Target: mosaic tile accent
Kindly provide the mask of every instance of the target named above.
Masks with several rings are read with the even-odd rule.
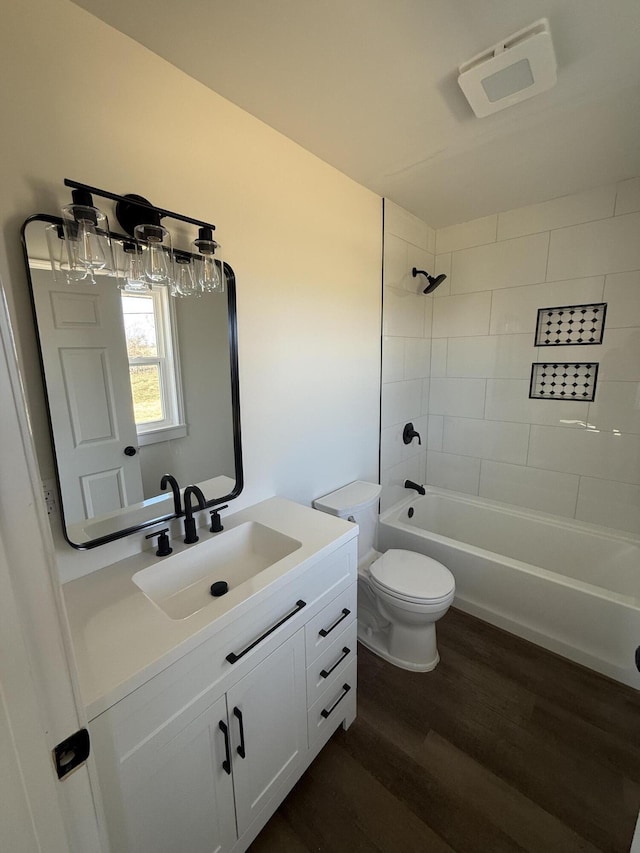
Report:
[[[533,399],[594,401],[595,396],[598,368],[598,364],[593,362],[585,363],[578,363],[546,362],[546,363],[532,363],[529,397]]]
[[[595,303],[595,304],[564,306],[539,309],[538,311],[535,341],[536,346],[590,345],[602,343],[607,303]]]

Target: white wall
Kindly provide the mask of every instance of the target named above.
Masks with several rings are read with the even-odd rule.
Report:
[[[0,40],[2,134],[0,138],[0,273],[6,285],[27,384],[31,390],[33,427],[38,444],[48,443],[40,395],[30,312],[18,232],[22,220],[36,211],[53,212],[70,198],[61,183],[66,176],[118,192],[137,192],[166,207],[217,223],[226,257],[237,274],[242,418],[246,487],[236,506],[241,507],[275,493],[306,502],[357,477],[377,479],[379,395],[381,199],[146,50],[66,0],[29,0],[5,5]],[[124,545],[100,549],[100,556],[70,553],[62,544],[61,560],[69,562],[68,577],[124,554]]]
[[[423,393],[422,414],[430,416],[425,478],[431,484],[637,533],[640,528],[640,221],[640,179],[635,179],[437,230],[435,268],[450,277],[430,298],[431,336],[428,400]],[[548,347],[533,346],[538,308],[606,301],[608,306],[603,345]],[[529,381],[532,361],[599,362],[595,402],[529,400]],[[385,327],[397,321],[388,300],[385,304]],[[388,378],[393,360],[386,358],[383,368]],[[403,384],[392,374],[399,392]],[[414,469],[426,461],[418,456]]]

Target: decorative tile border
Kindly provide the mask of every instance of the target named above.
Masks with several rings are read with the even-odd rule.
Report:
[[[593,362],[581,363],[546,362],[532,364],[529,395],[530,399],[594,401],[595,396],[599,364]]]
[[[605,322],[607,303],[596,303],[592,304],[554,307],[538,309],[535,339],[535,346],[593,345],[602,343]]]

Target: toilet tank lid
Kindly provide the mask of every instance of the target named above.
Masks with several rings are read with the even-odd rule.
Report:
[[[381,485],[362,481],[356,481],[313,501],[313,505],[316,509],[341,517],[345,517],[366,506],[375,503],[379,498],[381,491]]]

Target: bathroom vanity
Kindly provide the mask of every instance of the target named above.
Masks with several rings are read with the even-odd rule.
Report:
[[[357,526],[277,497],[224,518],[224,532],[213,535],[201,530],[201,542],[190,546],[174,543],[174,554],[160,559],[149,550],[63,586],[83,699],[86,705],[111,850],[121,853],[204,853],[245,850],[338,726],[349,727],[356,713],[356,614]],[[215,581],[228,581],[229,592],[217,598],[208,589]]]

